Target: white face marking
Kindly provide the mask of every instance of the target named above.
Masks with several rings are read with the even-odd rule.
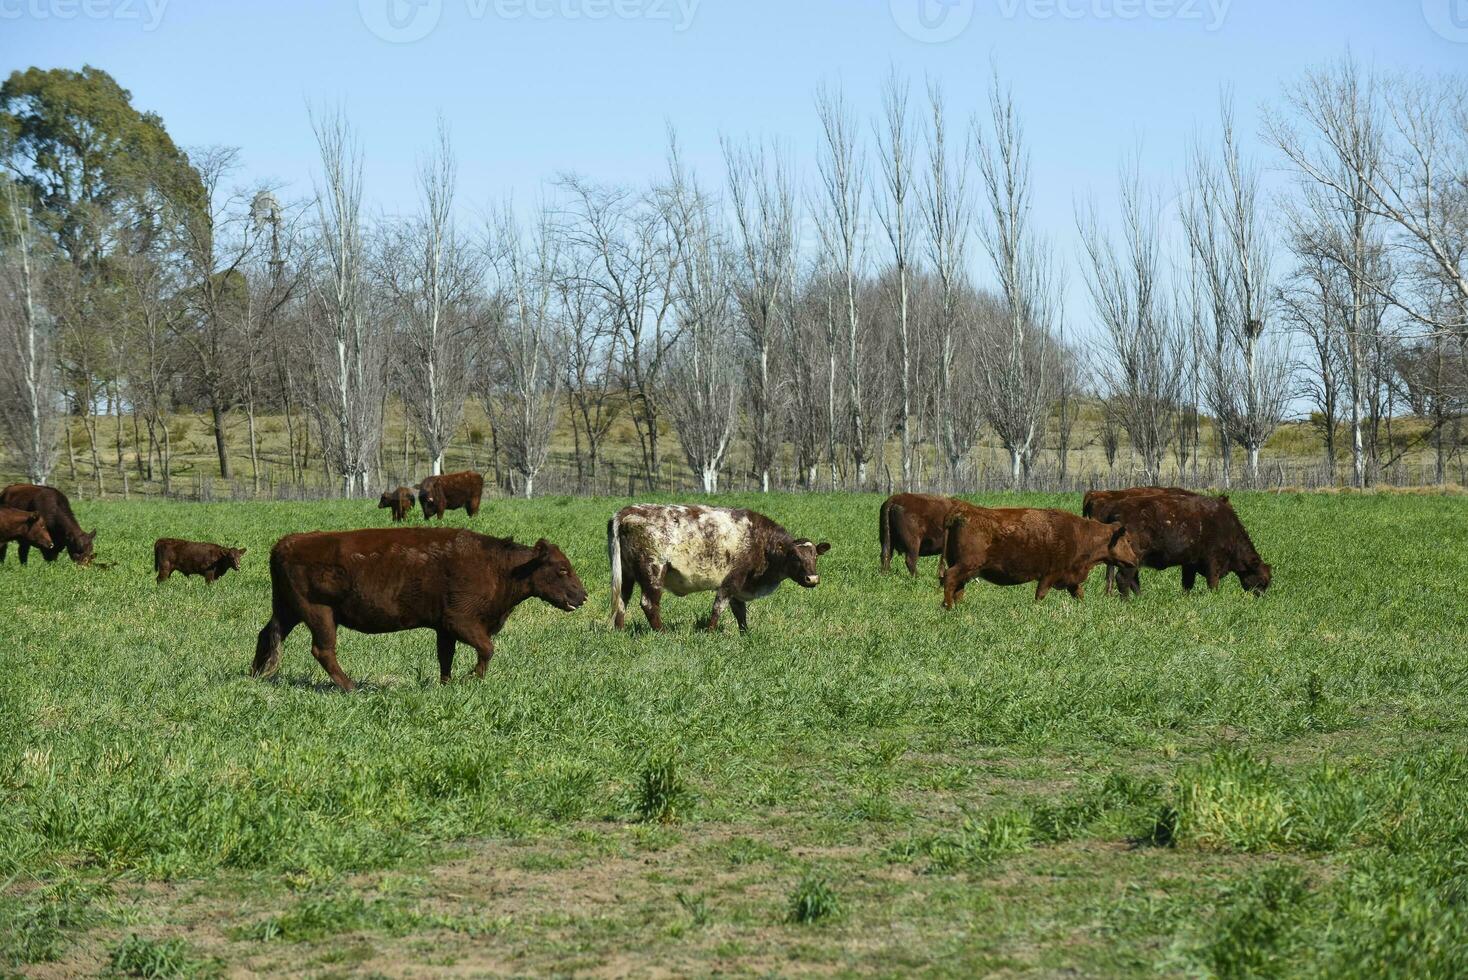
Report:
[[[752,533],[749,522],[722,508],[704,508],[696,515],[691,508],[679,505],[649,506],[639,508],[647,513],[630,515],[621,523],[638,554],[654,564],[665,564],[668,568],[664,584],[668,591],[680,596],[719,589],[739,559],[745,555],[751,545]]]

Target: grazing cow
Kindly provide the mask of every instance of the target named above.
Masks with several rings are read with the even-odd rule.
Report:
[[[1233,572],[1245,590],[1262,596],[1272,580],[1272,567],[1263,562],[1227,497],[1165,494],[1138,494],[1104,502],[1095,508],[1096,520],[1125,526],[1138,551],[1141,565],[1158,570],[1181,566],[1183,588],[1190,591],[1201,573],[1211,590],[1217,588],[1221,579]],[[1139,568],[1117,570],[1118,589],[1123,596],[1140,592]]]
[[[12,541],[20,541],[43,550],[53,548],[54,544],[47,528],[45,520],[40,514],[9,507],[0,507],[0,548]]]
[[[96,532],[84,532],[71,509],[68,499],[60,490],[50,487],[16,483],[0,493],[0,507],[8,507],[37,514],[43,518],[52,541],[51,546],[39,549],[47,562],[54,561],[64,549],[76,564],[90,564],[94,556],[94,541]],[[27,564],[31,543],[22,538],[19,542],[19,559],[22,564]],[[5,559],[8,544],[0,541],[0,562]]]
[[[660,604],[664,589],[678,596],[709,591],[716,593],[707,629],[716,630],[723,609],[731,608],[741,632],[747,631],[747,602],[769,595],[787,578],[808,589],[818,586],[817,558],[829,551],[830,545],[792,537],[784,528],[767,517],[751,510],[679,505],[635,505],[619,511],[608,524],[608,551],[611,568],[614,629],[624,627],[626,606],[636,586],[641,586],[643,610],[653,630],[662,630]]]
[[[542,539],[533,548],[455,528],[408,528],[296,534],[282,538],[271,551],[272,617],[259,634],[251,675],[265,676],[277,669],[282,641],[296,625],[304,623],[312,634],[312,653],[342,691],[354,690],[353,682],[341,669],[335,656],[338,626],[373,635],[420,628],[435,629],[441,683],[449,682],[457,642],[466,643],[478,652],[475,676],[482,678],[493,653],[495,637],[517,605],[534,596],[563,611],[574,611],[586,601],[586,591],[562,550]]]
[[[410,488],[400,486],[395,490],[385,492],[380,498],[378,509],[390,509],[393,523],[401,523],[412,510],[415,504],[414,494]]]
[[[947,568],[943,555],[947,518],[953,512],[954,497],[903,493],[891,496],[882,503],[879,513],[879,538],[881,545],[881,571],[889,572],[894,551],[903,555],[909,574],[916,577],[918,557],[939,556],[939,576]]]
[[[1118,523],[1100,515],[1115,502],[1134,499],[1171,496],[1186,497],[1198,497],[1197,493],[1178,487],[1143,486],[1117,490],[1093,490],[1085,492],[1083,499],[1082,516],[1108,523]],[[1116,566],[1107,565],[1105,594],[1110,595],[1115,587],[1118,573]]]
[[[437,517],[442,519],[449,510],[464,509],[469,517],[475,517],[479,511],[484,485],[483,477],[478,473],[467,471],[453,474],[427,477],[419,486],[419,501],[425,520]]]
[[[1134,567],[1138,558],[1125,528],[1101,523],[1058,510],[1017,508],[987,509],[960,502],[948,519],[945,555],[949,566],[943,577],[945,608],[951,609],[963,598],[966,583],[977,577],[996,585],[1009,586],[1037,582],[1036,601],[1043,599],[1054,586],[1064,587],[1076,600],[1083,597],[1085,582],[1095,565],[1103,563]]]
[[[154,548],[154,565],[158,583],[164,582],[176,571],[184,575],[200,575],[211,585],[230,569],[241,570],[240,560],[248,549],[224,547],[209,543],[188,541],[180,539],[164,538],[156,541]]]

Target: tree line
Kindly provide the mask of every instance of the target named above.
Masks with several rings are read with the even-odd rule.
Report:
[[[316,479],[348,497],[375,494],[390,471],[384,418],[398,407],[436,474],[473,398],[488,412],[493,456],[527,497],[549,460],[553,433],[569,429],[578,483],[596,482],[614,427],[630,424],[645,487],[678,455],[702,490],[716,492],[737,441],[749,482],[819,488],[926,482],[959,487],[982,439],[1003,447],[1011,485],[1033,484],[1038,466],[1065,480],[1082,405],[1096,406],[1108,460],[1127,444],[1146,479],[1196,480],[1215,461],[1222,483],[1261,481],[1261,451],[1294,406],[1306,401],[1321,438],[1324,473],[1365,487],[1405,452],[1391,427],[1410,414],[1434,452],[1438,482],[1461,447],[1468,374],[1468,96],[1464,78],[1377,74],[1348,58],[1305,74],[1259,113],[1265,160],[1251,157],[1228,95],[1174,186],[1147,179],[1139,152],[1122,163],[1115,199],[1076,202],[1077,254],[1063,255],[1034,216],[1035,172],[1021,110],[997,71],[977,112],[954,111],[943,88],[890,74],[869,117],[835,86],[815,93],[818,150],[807,173],[781,144],[724,137],[720,173],[695,173],[670,127],[665,168],[638,187],[558,174],[535,209],[502,205],[466,222],[451,134],[443,122],[418,164],[415,210],[402,216],[372,212],[364,188],[362,143],[342,110],[311,110],[318,160],[311,193],[289,200],[280,188],[242,183],[238,149],[177,147],[159,117],[135,108],[129,93],[98,68],[15,71],[0,89],[0,436],[15,469],[46,483],[63,452],[88,457],[100,493],[107,441],[115,441],[115,465],[172,492],[171,417],[199,411],[210,421],[220,477],[234,480],[230,422],[243,416],[252,487],[261,490],[260,418],[283,419],[291,484]],[[1079,276],[1087,303],[1066,309],[1067,276]],[[1266,166],[1289,174],[1279,190],[1263,186]]]

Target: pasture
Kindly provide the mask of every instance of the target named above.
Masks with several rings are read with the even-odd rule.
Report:
[[[1276,577],[1268,596],[1253,599],[1231,577],[1217,593],[1182,594],[1176,572],[1144,572],[1139,600],[1106,598],[1098,568],[1083,602],[975,582],[957,611],[943,612],[932,557],[916,579],[878,573],[877,495],[735,496],[803,536],[833,542],[814,593],[790,585],[750,607],[751,634],[698,632],[712,597],[666,598],[667,633],[610,630],[604,523],[625,500],[487,500],[480,516],[448,523],[562,546],[593,596],[575,615],[531,601],[510,617],[485,681],[438,686],[432,634],[340,635],[340,663],[363,689],[339,695],[295,632],[271,681],[246,677],[257,632],[269,616],[268,548],[289,531],[387,525],[373,502],[202,504],[76,502],[105,569],[7,559],[0,572],[0,975],[291,973],[323,975],[758,973],[1464,976],[1468,970],[1468,508],[1464,497],[1238,494],[1233,501]],[[165,534],[249,548],[243,568],[210,588],[197,578],[152,583],[152,541]],[[1079,498],[1031,494],[970,499],[1079,509]]]

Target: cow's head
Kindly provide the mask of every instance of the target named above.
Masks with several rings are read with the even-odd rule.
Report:
[[[27,523],[23,533],[25,539],[29,544],[42,549],[50,549],[54,547],[54,542],[49,532],[44,518],[39,514],[33,514]]]
[[[244,548],[225,548],[227,564],[235,570],[241,570],[241,559],[248,550]]]
[[[1112,530],[1107,548],[1106,564],[1127,568],[1136,568],[1140,563],[1140,557],[1135,547],[1133,540],[1124,526],[1117,526]]]
[[[556,546],[541,538],[534,547],[530,557],[512,569],[513,576],[527,584],[532,595],[563,611],[575,611],[587,600],[588,593],[564,553]]]
[[[1257,596],[1262,596],[1268,588],[1272,579],[1272,567],[1261,560],[1257,560],[1238,572],[1238,576],[1241,584],[1245,590]]]
[[[400,500],[400,491],[387,491],[380,498],[378,509],[389,509],[395,506]]]
[[[94,541],[97,531],[91,532],[80,532],[67,542],[67,548],[69,556],[75,563],[84,565],[92,563],[94,555]]]
[[[819,576],[817,572],[817,558],[829,551],[831,546],[825,542],[815,544],[806,538],[791,542],[786,548],[783,557],[785,575],[799,585],[806,588],[815,588],[819,583]]]

